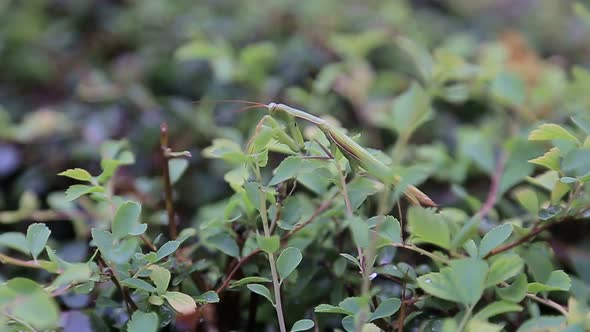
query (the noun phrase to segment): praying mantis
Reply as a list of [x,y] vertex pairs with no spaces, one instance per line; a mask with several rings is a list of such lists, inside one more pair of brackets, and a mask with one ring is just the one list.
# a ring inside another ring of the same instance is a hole
[[[376,157],[337,127],[323,119],[306,112],[284,104],[276,103],[265,104],[250,102],[251,106],[246,108],[266,108],[269,114],[265,115],[260,121],[257,128],[267,123],[273,129],[274,139],[286,145],[295,152],[301,152],[304,148],[304,141],[295,119],[301,119],[310,122],[323,132],[330,143],[333,150],[339,150],[348,161],[353,169],[362,169],[380,181],[387,186],[395,186],[401,183],[401,177],[395,174],[391,168],[380,161]],[[438,206],[431,198],[414,186],[408,185],[403,193],[412,204],[430,207]],[[290,131],[288,135],[285,129]],[[281,122],[285,124],[284,128]]]

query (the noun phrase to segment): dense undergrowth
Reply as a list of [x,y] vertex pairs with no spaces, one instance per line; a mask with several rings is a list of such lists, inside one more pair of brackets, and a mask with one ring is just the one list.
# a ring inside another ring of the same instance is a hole
[[33,1],[0,3],[0,94],[0,309],[0,331],[231,331],[590,331],[590,260],[587,249],[590,213],[590,88],[589,51],[590,13],[586,2],[405,1],[232,2],[88,1]]

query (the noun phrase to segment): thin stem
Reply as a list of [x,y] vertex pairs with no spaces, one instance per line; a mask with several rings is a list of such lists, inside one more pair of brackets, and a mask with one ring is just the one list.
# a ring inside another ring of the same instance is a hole
[[400,243],[392,243],[388,244],[395,247],[399,247],[411,250],[427,256],[432,259],[443,263],[445,264],[449,264],[450,260],[446,258],[429,252],[412,244]]
[[[341,187],[342,187],[341,192],[343,196],[345,203],[347,215],[349,218],[353,216],[353,211],[351,203],[349,197],[347,189],[346,178],[340,165],[336,160],[336,166],[339,176]],[[363,248],[357,247],[357,250],[359,257],[361,269],[361,273],[364,273],[365,268],[364,267],[364,257],[362,249]]]
[[461,332],[463,331],[468,321],[475,306],[475,302],[473,305],[469,306],[465,314],[462,319],[458,328],[458,331]]
[[551,300],[541,298],[533,294],[527,292],[526,297],[552,308],[561,313],[562,315],[567,316],[568,312],[564,307],[557,303]]
[[494,249],[487,254],[484,258],[485,259],[498,254],[509,250],[513,248],[521,245],[527,242],[532,239],[545,230],[553,226],[556,222],[550,222],[540,226],[539,223],[536,223],[528,234],[515,241],[501,246]]
[[342,189],[342,194],[345,201],[347,216],[350,217],[353,215],[353,211],[351,203],[349,197],[347,189],[346,178],[341,169],[341,168],[337,161],[336,163],[339,174],[340,181]]
[[136,304],[128,293],[125,287],[122,286],[117,276],[116,277],[116,272],[112,269],[102,257],[99,253],[96,257],[100,264],[109,269],[111,274],[111,279],[118,290],[119,290],[126,305],[129,316],[131,316],[135,310],[139,309]]
[[30,331],[33,332],[37,332],[37,330],[32,326],[25,321],[17,317],[7,313],[4,313],[5,316],[17,322],[25,327]]
[[153,243],[149,240],[145,234],[141,234],[140,238],[148,247],[151,251],[156,252],[157,250],[157,249]]
[[[332,201],[335,198],[333,197],[328,200],[323,202],[314,212],[304,223],[300,224],[294,228],[288,233],[281,237],[281,243],[284,243],[288,239],[295,234],[300,230],[309,224],[323,212],[328,209],[331,205]],[[253,257],[262,252],[260,249],[256,249],[246,256],[241,259],[237,261],[237,263],[234,267],[226,277],[223,283],[217,288],[216,293],[219,294],[229,287],[229,285],[233,277],[239,270],[243,265],[250,261]]]
[[397,320],[397,328],[398,332],[403,332],[404,324],[406,313],[406,294],[407,282],[406,278],[404,278],[402,286],[401,299],[401,303],[399,316]]
[[245,263],[249,262],[253,257],[262,252],[262,250],[258,249],[257,249],[253,251],[248,255],[239,260],[232,270],[230,272],[225,279],[225,281],[220,285],[216,291],[217,294],[219,294],[229,287],[229,283],[230,283],[233,277]]
[[320,205],[306,221],[296,226],[281,238],[281,242],[286,240],[303,228],[309,224],[319,215],[328,209],[332,204],[332,202],[335,197],[331,197],[331,198],[323,202]]
[[497,195],[501,178],[504,171],[506,160],[506,154],[503,152],[501,152],[496,163],[496,166],[491,178],[491,182],[490,186],[485,203],[477,213],[476,215],[481,218],[485,217],[497,202]]
[[[45,268],[37,261],[27,261],[12,257],[9,256],[2,253],[0,253],[0,262],[4,264],[7,264],[17,266],[32,268],[45,270]],[[56,273],[60,274],[64,271],[60,270],[57,270]]]
[[168,217],[168,231],[170,240],[174,240],[177,238],[178,234],[175,217],[173,202],[172,191],[172,187],[170,177],[169,165],[168,164],[170,151],[168,145],[168,127],[166,123],[161,123],[160,140],[161,148],[163,159],[163,175],[165,194],[167,215]]
[[[280,332],[287,332],[283,314],[280,285],[278,274],[276,269],[276,265],[273,253],[268,253],[268,259],[271,271],[275,301],[275,307],[279,324]],[[259,167],[256,164],[255,171],[259,186],[260,213],[263,225],[264,232],[266,237],[270,237],[271,236],[268,218],[268,215],[266,203],[266,196],[262,188],[262,179]]]
[[[365,254],[360,246],[357,246],[357,250],[359,258],[360,268],[362,276],[361,295],[364,296],[369,294],[370,287],[370,283],[369,276],[367,272],[366,263],[366,259]],[[343,171],[336,160],[336,165],[339,175],[341,187],[342,194],[345,201],[346,211],[349,218],[353,216],[353,212],[351,203],[349,198],[346,181],[346,177]],[[355,331],[360,331],[365,319],[368,314],[368,310],[367,306],[363,306],[361,310],[360,316],[358,321],[355,327]]]

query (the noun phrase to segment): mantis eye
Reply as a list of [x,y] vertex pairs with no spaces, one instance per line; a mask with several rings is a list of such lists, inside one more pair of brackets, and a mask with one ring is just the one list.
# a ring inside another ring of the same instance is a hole
[[275,111],[277,104],[275,103],[271,103],[267,105],[269,112],[269,113],[273,113]]

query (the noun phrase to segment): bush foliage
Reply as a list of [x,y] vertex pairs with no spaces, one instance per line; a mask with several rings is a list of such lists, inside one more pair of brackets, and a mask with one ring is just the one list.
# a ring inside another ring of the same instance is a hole
[[244,2],[76,1],[33,1],[0,3],[0,61],[7,67],[0,75],[0,227],[0,331],[233,331],[590,331],[590,262],[586,243],[590,213],[590,119],[588,38],[590,9],[584,2],[565,5],[548,0],[531,3],[393,1]]

